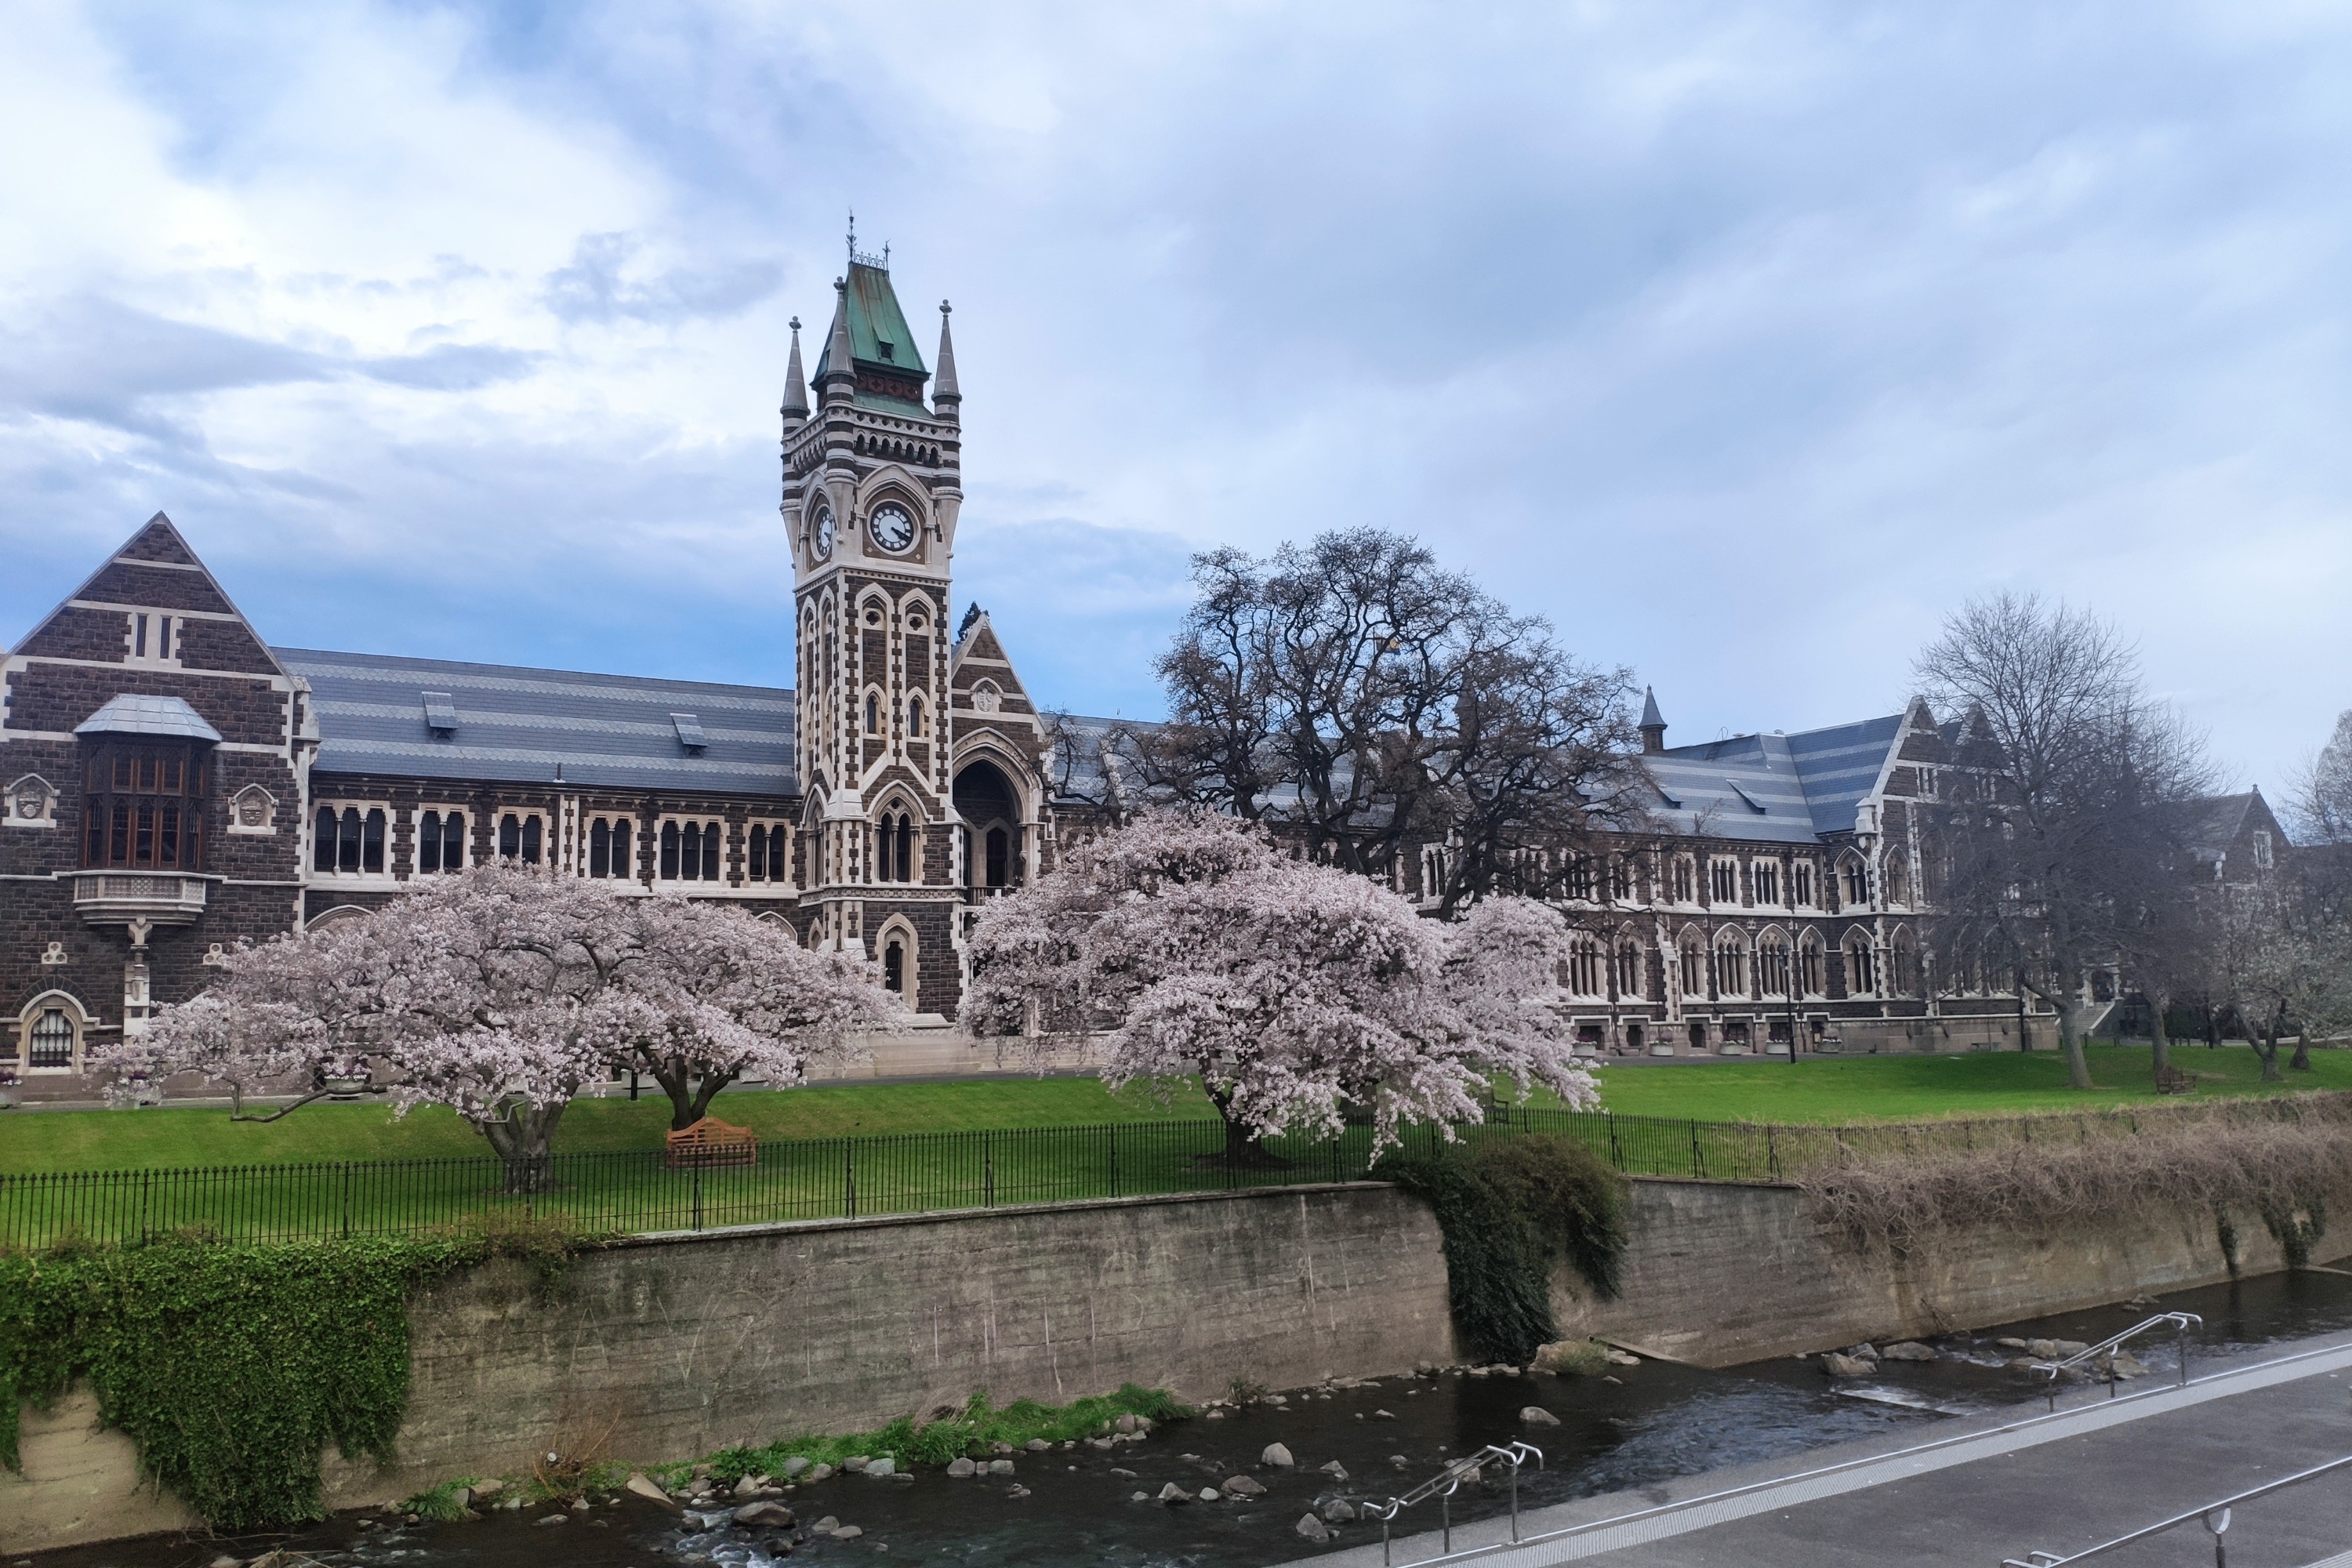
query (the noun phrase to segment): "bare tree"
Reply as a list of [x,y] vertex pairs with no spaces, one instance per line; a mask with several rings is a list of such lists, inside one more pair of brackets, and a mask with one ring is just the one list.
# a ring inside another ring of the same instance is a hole
[[2299,842],[2307,846],[2352,847],[2352,710],[2339,715],[2329,742],[2305,764],[2294,781],[2289,802],[2291,817]]
[[1436,839],[1450,844],[1439,883],[1423,890],[1449,915],[1466,900],[1494,891],[1544,892],[1536,869],[1597,828],[1633,826],[1645,818],[1626,671],[1585,666],[1559,648],[1543,619],[1517,616],[1412,539],[1369,529],[1327,533],[1262,561],[1228,548],[1194,558],[1198,601],[1158,669],[1170,697],[1170,722],[1072,738],[1092,753],[1074,773],[1125,792],[1132,804],[1202,805],[1269,826],[1318,860],[1372,877],[1395,878],[1410,847]]
[[1932,942],[1956,963],[1996,952],[2013,962],[2020,982],[2054,1011],[2074,1087],[2093,1088],[2081,1042],[2091,974],[2101,968],[2153,972],[2178,956],[2189,928],[2168,901],[2189,897],[2186,803],[2210,792],[2213,779],[2200,739],[2143,692],[2134,650],[2099,617],[2027,595],[2006,594],[1966,605],[1916,661],[1915,670],[1931,703],[1948,714],[1979,716],[2002,759],[1996,786],[1977,797],[1946,803],[1930,820],[1945,877]]

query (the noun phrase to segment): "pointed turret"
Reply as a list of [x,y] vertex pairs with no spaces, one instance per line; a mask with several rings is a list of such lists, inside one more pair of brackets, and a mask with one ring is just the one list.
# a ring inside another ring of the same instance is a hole
[[1651,754],[1663,752],[1665,749],[1664,735],[1667,727],[1651,688],[1645,687],[1645,701],[1639,727],[1644,753]]
[[955,419],[959,416],[961,398],[950,329],[950,303],[944,299],[940,306],[942,321],[933,384],[933,403],[941,419]]
[[805,421],[811,412],[803,372],[800,337],[801,323],[796,315],[790,321],[792,335],[786,386],[780,411],[787,431]]
[[846,279],[837,279],[835,284],[837,297],[836,310],[829,333],[827,348],[820,358],[817,377],[821,395],[828,404],[837,395],[845,401],[854,396],[856,379],[853,356],[850,350],[849,300]]

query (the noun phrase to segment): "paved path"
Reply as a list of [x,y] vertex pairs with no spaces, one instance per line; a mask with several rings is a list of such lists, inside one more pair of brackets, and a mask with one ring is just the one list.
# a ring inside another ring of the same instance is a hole
[[[2032,1549],[2069,1553],[2239,1490],[2352,1453],[2352,1336],[2336,1335],[2273,1349],[2210,1372],[2185,1387],[2155,1388],[2110,1403],[2102,1394],[2078,1394],[2054,1415],[1978,1419],[1702,1476],[1639,1493],[1590,1499],[1526,1514],[1522,1537],[1554,1536],[1512,1547],[1499,1520],[1454,1531],[1455,1562],[1497,1568],[1591,1563],[1601,1568],[1989,1568]],[[2352,1567],[2352,1468],[2242,1506],[2228,1535],[2230,1568]],[[2211,1537],[2194,1524],[2098,1560],[2101,1568],[2197,1568],[2213,1562]],[[1370,1568],[1382,1561],[1378,1544],[1311,1559],[1313,1568]],[[1433,1533],[1395,1542],[1398,1567],[1437,1558],[1440,1541]]]

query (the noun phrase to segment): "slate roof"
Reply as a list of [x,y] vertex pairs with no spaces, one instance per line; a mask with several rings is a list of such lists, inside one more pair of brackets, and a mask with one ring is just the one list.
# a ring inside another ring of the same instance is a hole
[[175,696],[122,694],[112,697],[73,731],[77,734],[135,734],[218,743],[223,736],[184,700]]
[[1640,758],[1664,795],[1654,806],[1673,820],[1699,816],[1703,831],[1713,837],[1764,842],[1785,842],[1853,830],[1856,805],[1873,790],[1901,731],[1901,714],[1796,734],[1748,735],[1666,750]]
[[[794,696],[789,689],[308,649],[274,649],[287,671],[308,679],[322,742],[316,767],[326,772],[388,773],[469,782],[549,783],[561,764],[562,782],[580,785],[783,796],[796,795]],[[436,731],[426,724],[427,693],[437,707],[445,694],[457,719],[454,730]],[[689,726],[700,731],[700,747],[687,744]]]
[[2250,791],[2232,795],[2207,797],[2180,803],[2177,809],[2188,818],[2184,833],[2191,852],[2208,860],[2229,851],[2246,827],[2247,818],[2259,796],[2259,791]]

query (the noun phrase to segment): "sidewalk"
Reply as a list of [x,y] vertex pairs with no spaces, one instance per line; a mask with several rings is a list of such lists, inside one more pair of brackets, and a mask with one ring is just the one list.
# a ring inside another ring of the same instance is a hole
[[[2352,1453],[2352,1335],[2334,1335],[2270,1350],[2198,1377],[2185,1388],[2164,1386],[2110,1403],[2101,1392],[2076,1393],[2053,1417],[2019,1414],[1915,1429],[1904,1437],[1814,1451],[1788,1460],[1697,1476],[1646,1492],[1593,1498],[1523,1515],[1521,1545],[1510,1546],[1504,1520],[1455,1529],[1453,1562],[1510,1568],[1590,1562],[1606,1568],[1987,1568],[2036,1550],[2069,1553],[2241,1490]],[[2352,1468],[2241,1506],[2228,1535],[2230,1568],[2309,1568],[2352,1548]],[[2101,1568],[2183,1568],[2212,1562],[2212,1538],[2192,1524],[2097,1560]],[[1376,1544],[1310,1559],[1312,1568],[1378,1568],[1381,1549]],[[1441,1542],[1433,1532],[1394,1542],[1398,1568],[1436,1558]],[[1544,1542],[1526,1539],[1581,1526],[1576,1533]]]

